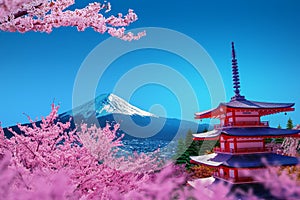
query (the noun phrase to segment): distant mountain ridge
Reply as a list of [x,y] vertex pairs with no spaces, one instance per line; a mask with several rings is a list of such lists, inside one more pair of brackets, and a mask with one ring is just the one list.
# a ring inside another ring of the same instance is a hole
[[[199,125],[194,122],[177,119],[166,118],[157,116],[149,112],[140,109],[130,104],[123,99],[113,94],[103,94],[90,101],[71,110],[63,113],[58,116],[58,120],[64,122],[69,121],[72,116],[72,129],[75,128],[75,123],[99,124],[102,128],[108,123],[120,123],[120,132],[125,134],[125,139],[132,139],[147,138],[155,140],[171,140],[177,137],[185,137],[188,130],[192,130],[194,132],[200,132],[208,128],[208,125]],[[18,127],[12,126],[13,130],[18,131]],[[9,132],[6,128],[4,133],[9,134]]]

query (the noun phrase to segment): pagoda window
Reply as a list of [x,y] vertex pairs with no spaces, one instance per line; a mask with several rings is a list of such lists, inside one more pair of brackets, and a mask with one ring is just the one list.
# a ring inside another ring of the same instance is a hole
[[232,151],[234,150],[234,143],[230,142],[229,147],[231,152]]
[[223,126],[225,123],[225,119],[221,119],[220,124],[221,122],[221,126]]
[[232,169],[230,169],[229,172],[229,176],[230,178],[234,178],[235,176],[234,170]]
[[228,116],[232,116],[232,112],[228,112],[227,115]]
[[220,176],[223,177],[224,175],[224,171],[221,167],[220,172]]
[[233,118],[231,116],[229,119],[229,122],[233,122]]
[[221,150],[224,150],[225,149],[225,145],[224,142],[222,142],[220,143],[221,147]]

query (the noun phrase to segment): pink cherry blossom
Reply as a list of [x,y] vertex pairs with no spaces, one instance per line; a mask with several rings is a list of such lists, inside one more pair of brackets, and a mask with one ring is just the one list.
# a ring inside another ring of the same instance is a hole
[[93,30],[102,34],[106,32],[112,36],[126,41],[137,40],[146,35],[144,31],[136,34],[136,35],[130,32],[126,33],[124,28],[139,19],[132,9],[129,9],[127,14],[123,16],[120,12],[117,16],[103,16],[111,10],[111,4],[109,3],[102,4],[97,2],[91,3],[84,8],[72,10],[68,10],[68,7],[75,4],[75,0],[0,0],[0,30],[11,32],[20,32],[22,33],[30,31],[51,33],[53,29],[65,26],[76,26],[78,31],[83,31],[87,28],[92,28]]
[[[63,198],[70,199],[79,197],[85,199],[107,199],[113,189],[122,193],[126,193],[135,189],[143,182],[147,180],[154,171],[158,169],[159,163],[155,156],[150,156],[143,154],[137,154],[125,156],[116,156],[117,147],[122,145],[121,140],[116,135],[119,128],[119,123],[112,127],[108,125],[102,129],[95,126],[89,127],[82,125],[79,130],[70,130],[71,122],[62,123],[57,120],[59,106],[52,105],[52,112],[38,124],[29,118],[30,126],[17,125],[23,134],[19,134],[10,129],[14,136],[7,140],[1,127],[0,132],[0,157],[2,168],[0,171],[0,176],[4,176],[5,180],[11,183],[5,191],[0,191],[15,200],[14,194],[23,193],[32,197],[38,195],[42,197],[52,194],[57,181],[57,177],[61,176],[63,181],[56,184],[61,184],[66,187],[62,187],[63,192],[55,192],[53,193],[63,195]],[[50,189],[45,190],[40,194],[41,187],[39,183],[48,184]]]

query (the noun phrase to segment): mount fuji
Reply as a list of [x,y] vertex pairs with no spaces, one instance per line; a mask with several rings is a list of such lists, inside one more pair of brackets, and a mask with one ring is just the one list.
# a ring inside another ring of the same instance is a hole
[[[63,113],[58,116],[58,120],[64,122],[68,121],[72,118],[72,124],[71,128],[75,128],[75,124],[86,123],[89,125],[94,124],[104,127],[108,123],[120,123],[120,134],[125,134],[125,140],[139,139],[162,140],[170,141],[177,137],[185,137],[186,133],[190,130],[194,132],[198,132],[208,128],[208,125],[199,125],[194,122],[171,118],[166,118],[157,116],[149,112],[140,109],[128,103],[128,102],[114,94],[103,94],[90,101],[71,110]],[[10,137],[12,136],[6,127],[5,130],[6,136]],[[18,132],[18,128],[13,125],[12,129]]]
[[88,102],[69,111],[62,114],[61,117],[69,115],[78,114],[82,115],[86,119],[90,117],[91,115],[95,115],[96,117],[97,118],[105,116],[111,114],[121,114],[133,116],[133,115],[137,115],[145,117],[158,117],[153,114],[142,110],[128,103],[128,102],[114,94],[103,94]]
[[164,140],[171,140],[175,137],[185,137],[186,133],[190,130],[194,132],[198,132],[208,128],[208,125],[199,125],[194,122],[171,118],[166,118],[157,116],[149,112],[140,109],[128,103],[128,102],[114,94],[103,94],[88,102],[67,112],[61,114],[59,117],[61,121],[69,120],[71,116],[75,119],[75,123],[83,122],[89,124],[98,124],[102,127],[106,125],[106,123],[120,123],[120,132],[125,134],[125,139],[137,139],[144,138]]

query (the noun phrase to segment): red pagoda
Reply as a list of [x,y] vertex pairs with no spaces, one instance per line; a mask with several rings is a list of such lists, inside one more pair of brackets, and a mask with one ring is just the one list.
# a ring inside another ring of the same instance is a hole
[[214,149],[214,153],[205,155],[191,157],[191,162],[197,164],[202,164],[217,168],[212,177],[218,180],[222,180],[232,184],[238,184],[253,183],[257,181],[250,174],[260,172],[260,173],[267,169],[266,164],[269,166],[291,166],[296,165],[300,162],[297,158],[274,153],[271,148],[267,148],[265,139],[270,138],[298,137],[299,130],[294,130],[271,128],[267,121],[261,121],[262,116],[283,112],[294,111],[294,103],[272,103],[253,101],[248,100],[240,94],[240,82],[236,56],[234,46],[232,42],[232,64],[234,95],[228,103],[220,103],[217,108],[195,114],[195,119],[216,118],[220,120],[220,125],[215,125],[214,130],[204,133],[193,134],[195,140],[219,140],[220,147]]

